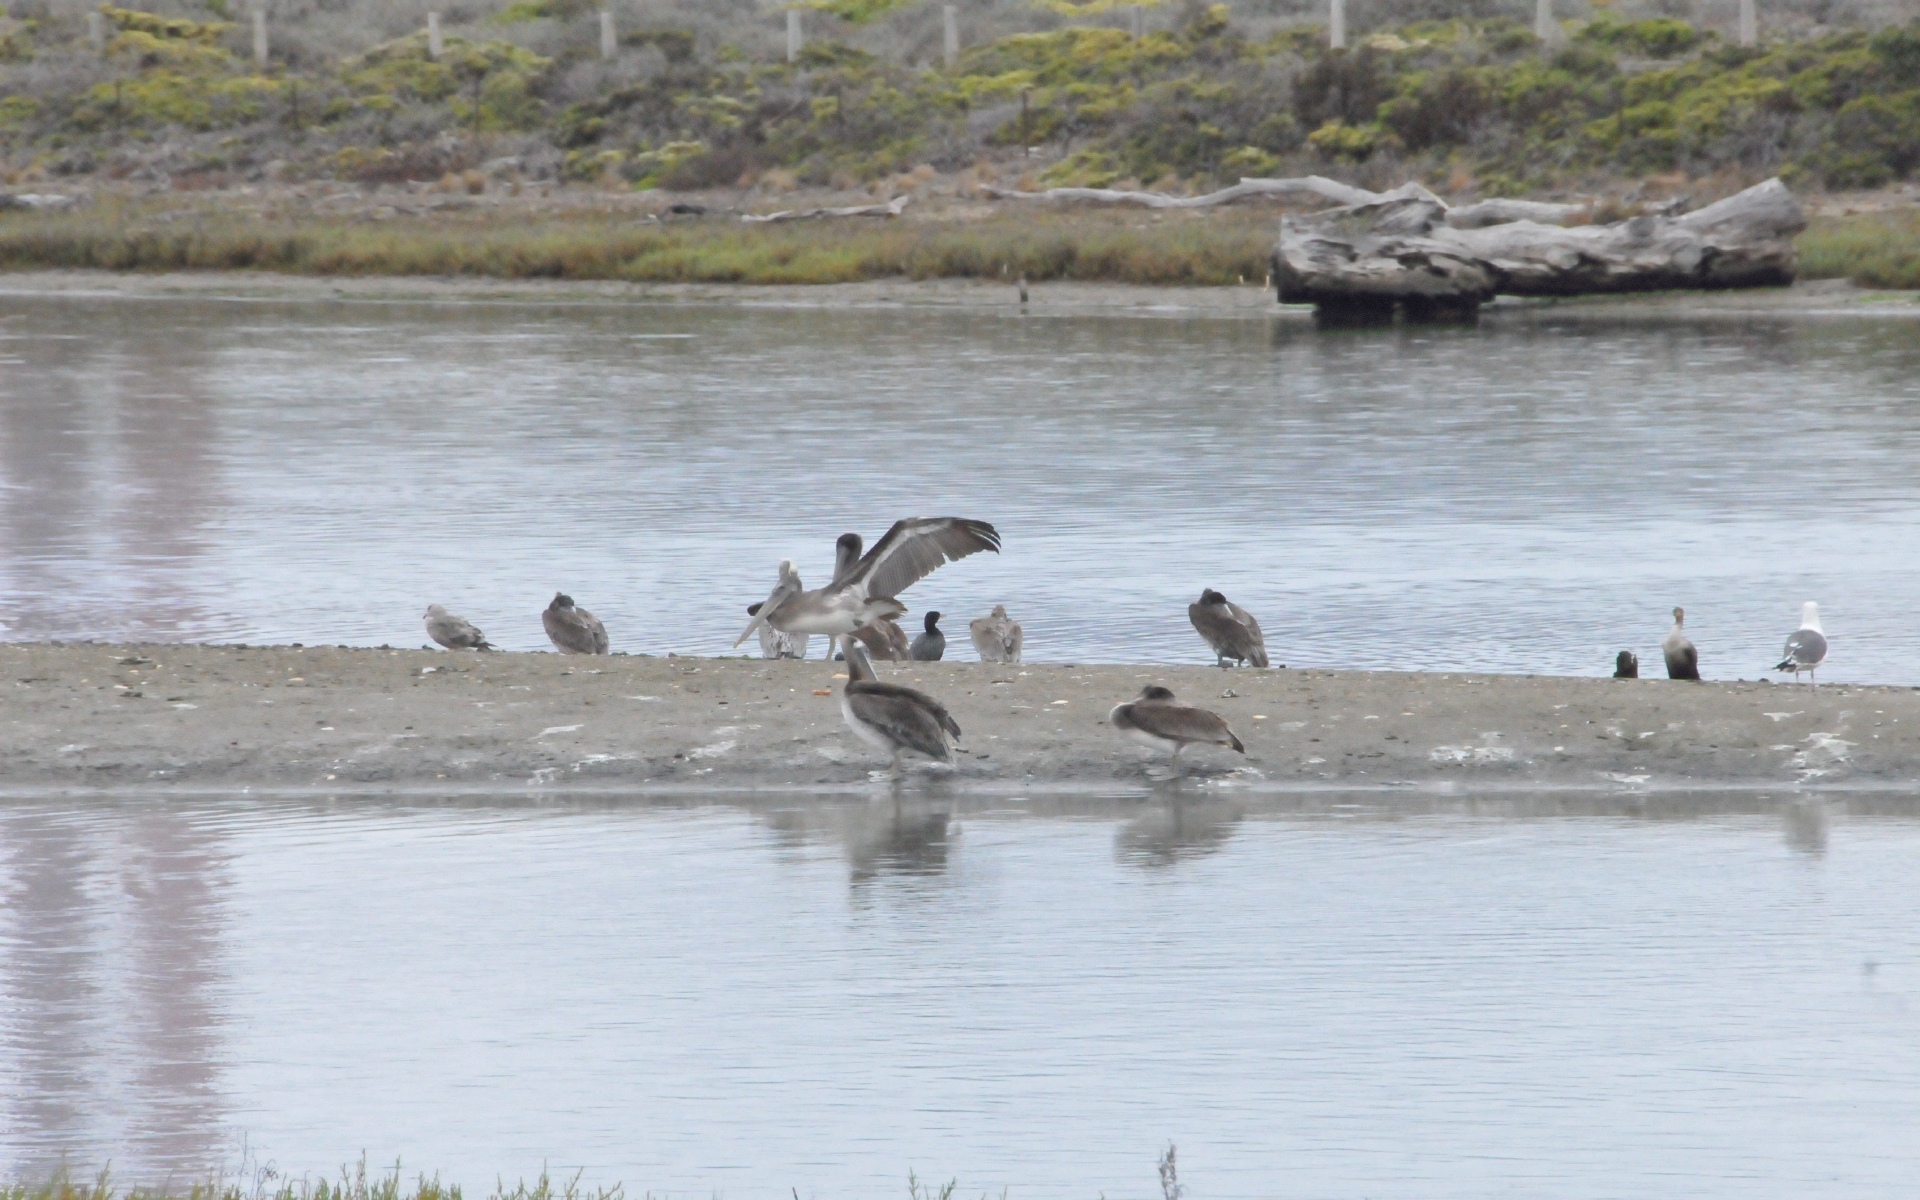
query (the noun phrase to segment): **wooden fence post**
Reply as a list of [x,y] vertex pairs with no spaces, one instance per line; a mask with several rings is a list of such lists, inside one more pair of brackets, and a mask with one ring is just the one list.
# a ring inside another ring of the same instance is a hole
[[264,5],[257,5],[252,13],[253,54],[257,70],[265,70],[268,64],[269,52],[267,17]]
[[440,26],[439,12],[430,11],[427,16],[428,47],[430,58],[438,60],[444,52],[444,44]]
[[956,66],[959,55],[959,37],[956,6],[946,4],[943,8],[943,44],[945,65],[949,68]]
[[1346,32],[1345,7],[1344,0],[1330,0],[1329,44],[1332,49],[1342,49],[1347,45]]
[[93,50],[97,53],[104,53],[107,40],[105,26],[105,15],[99,11],[87,12],[88,39]]
[[803,38],[800,12],[796,9],[788,9],[787,14],[787,59],[790,63],[798,61],[803,44]]
[[1738,14],[1738,39],[1741,46],[1751,47],[1757,44],[1757,16],[1755,0],[1740,0]]
[[617,52],[617,42],[613,12],[609,9],[604,9],[599,13],[600,27],[600,54],[605,61],[615,59]]

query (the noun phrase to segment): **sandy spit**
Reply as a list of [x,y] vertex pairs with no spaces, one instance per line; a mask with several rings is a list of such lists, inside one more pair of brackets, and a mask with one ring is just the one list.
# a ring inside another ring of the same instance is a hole
[[[0,646],[0,791],[441,791],[769,789],[833,790],[868,787],[885,762],[846,733],[840,716],[836,667],[822,660],[790,661],[196,645],[13,644]],[[966,734],[956,768],[915,767],[904,785],[989,792],[1042,789],[1115,792],[1147,787],[1164,774],[1159,758],[1121,741],[1105,721],[1111,707],[1153,681],[1228,717],[1248,754],[1190,749],[1188,774],[1205,785],[1258,789],[1623,790],[1813,787],[1920,788],[1920,689],[1536,677],[1050,664],[947,663],[879,665],[883,678],[922,688],[949,705]]]
[[[1169,319],[1312,320],[1311,305],[1279,305],[1263,286],[1185,287],[1066,282],[1033,284],[1024,309],[1007,284],[961,279],[915,280],[893,279],[830,285],[756,285],[488,279],[467,277],[323,277],[254,272],[123,273],[83,270],[0,272],[0,298],[58,297],[139,300],[193,299],[238,302],[353,302],[463,304],[658,304],[805,309],[922,309],[999,313],[1009,316],[1128,316]],[[1607,322],[1651,317],[1748,318],[1759,316],[1920,318],[1920,292],[1862,289],[1842,280],[1823,280],[1781,288],[1712,292],[1674,292],[1553,299],[1502,298],[1482,310],[1484,322],[1588,321]]]

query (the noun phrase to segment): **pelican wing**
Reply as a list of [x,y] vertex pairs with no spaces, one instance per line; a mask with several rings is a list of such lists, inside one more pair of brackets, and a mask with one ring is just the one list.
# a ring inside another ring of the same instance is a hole
[[563,652],[588,655],[607,653],[608,639],[603,625],[591,613],[577,607],[570,610],[551,607],[543,612],[543,623],[550,638]]
[[863,596],[891,598],[945,564],[984,550],[999,552],[1001,537],[990,523],[962,518],[908,518],[896,522],[880,540],[848,570],[841,572],[830,585],[833,589],[856,588]]
[[1196,630],[1216,653],[1228,658],[1247,660],[1265,657],[1263,642],[1255,622],[1249,629],[1250,616],[1243,622],[1239,617],[1245,613],[1230,603],[1223,605],[1204,605],[1195,603],[1189,605],[1190,620]]
[[1136,728],[1157,737],[1187,743],[1205,743],[1231,746],[1234,750],[1244,753],[1244,747],[1223,718],[1210,711],[1185,705],[1150,702],[1138,702],[1125,706],[1128,718]]

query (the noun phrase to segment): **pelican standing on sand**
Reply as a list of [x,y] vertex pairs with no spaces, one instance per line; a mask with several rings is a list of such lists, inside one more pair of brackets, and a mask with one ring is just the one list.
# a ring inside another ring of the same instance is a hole
[[942,704],[918,690],[903,686],[879,682],[862,646],[856,641],[848,641],[845,650],[849,678],[841,693],[842,714],[848,726],[859,739],[892,758],[892,775],[899,777],[903,753],[913,752],[950,764],[961,729]]
[[489,650],[494,649],[479,629],[463,618],[452,614],[442,605],[430,604],[424,615],[426,630],[434,642],[450,650],[466,649]]
[[1800,628],[1787,638],[1783,658],[1773,669],[1777,671],[1792,671],[1796,682],[1801,671],[1808,672],[1817,690],[1817,667],[1823,663],[1828,651],[1828,644],[1822,628],[1817,602],[1808,601],[1803,604]]
[[[764,659],[805,658],[810,638],[803,634],[789,634],[762,623],[758,631]],[[805,590],[792,560],[782,559],[779,568],[779,581],[766,600],[746,607],[750,616],[756,615],[766,606],[775,605]]]
[[1109,721],[1128,740],[1151,748],[1170,750],[1174,769],[1178,772],[1180,752],[1189,744],[1206,744],[1226,746],[1244,755],[1244,747],[1223,718],[1210,711],[1177,703],[1171,690],[1159,685],[1150,685],[1142,689],[1138,700],[1116,706],[1110,713]]
[[1020,623],[1009,618],[1004,605],[995,605],[988,617],[973,619],[969,625],[971,638],[983,662],[995,662],[1020,663],[1023,645],[1023,630]]
[[1258,621],[1243,609],[1227,600],[1220,592],[1209,588],[1204,590],[1199,600],[1189,606],[1190,622],[1216,654],[1218,666],[1225,668],[1229,658],[1259,668],[1268,668],[1269,662]]
[[1684,633],[1684,609],[1677,607],[1672,610],[1674,624],[1662,644],[1669,679],[1700,681],[1697,649]]
[[576,606],[572,598],[564,593],[557,594],[542,615],[543,625],[551,641],[563,654],[602,655],[609,653],[609,638],[601,621],[590,612]]
[[943,615],[937,611],[929,611],[924,617],[924,631],[913,639],[909,649],[909,658],[914,661],[939,661],[943,658],[946,640],[937,623]]
[[[907,611],[895,596],[945,563],[985,550],[999,551],[1000,536],[990,523],[946,516],[941,518],[910,518],[896,522],[873,548],[839,572],[828,586],[787,596],[779,604],[765,603],[734,644],[738,644],[765,623],[788,633],[822,634],[833,641],[844,642],[855,630],[882,618],[896,619]],[[844,535],[840,544],[858,547],[858,535]]]

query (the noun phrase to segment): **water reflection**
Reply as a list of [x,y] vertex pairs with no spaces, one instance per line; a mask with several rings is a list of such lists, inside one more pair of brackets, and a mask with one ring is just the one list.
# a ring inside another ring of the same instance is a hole
[[1822,857],[1826,854],[1831,827],[1831,817],[1825,799],[1791,800],[1782,806],[1785,840],[1788,847],[1797,852],[1812,857]]
[[1199,793],[1186,795],[1179,784],[1162,784],[1143,813],[1123,826],[1117,836],[1117,849],[1122,859],[1150,868],[1166,868],[1185,860],[1202,857],[1219,851],[1232,837],[1247,810],[1244,801]]

